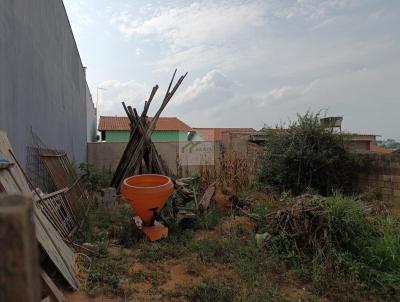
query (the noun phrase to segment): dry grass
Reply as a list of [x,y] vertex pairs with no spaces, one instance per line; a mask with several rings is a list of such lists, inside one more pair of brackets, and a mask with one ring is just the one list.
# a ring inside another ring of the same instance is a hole
[[235,152],[221,152],[221,160],[213,166],[208,166],[206,165],[200,166],[200,176],[202,188],[206,188],[210,184],[216,180],[218,187],[232,188],[235,193],[237,193],[248,187],[255,178],[254,174],[256,167],[256,159],[252,158],[244,157]]

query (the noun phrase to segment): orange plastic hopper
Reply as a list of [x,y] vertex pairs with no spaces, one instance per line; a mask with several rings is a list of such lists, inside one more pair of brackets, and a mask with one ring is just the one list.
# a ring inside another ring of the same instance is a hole
[[124,180],[121,189],[121,193],[124,199],[128,201],[142,221],[143,223],[143,231],[150,240],[155,241],[167,236],[168,232],[168,228],[163,225],[159,222],[155,220],[157,215],[161,210],[173,192],[173,184],[170,178],[162,175],[154,174],[146,174],[129,177]]

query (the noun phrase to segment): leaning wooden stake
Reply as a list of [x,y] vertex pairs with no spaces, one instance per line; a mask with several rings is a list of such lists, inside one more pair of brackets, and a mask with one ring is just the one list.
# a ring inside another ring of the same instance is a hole
[[0,198],[0,253],[1,257],[0,262],[0,301],[29,302],[36,302],[40,300],[41,291],[39,262],[38,251],[38,245],[35,235],[35,229],[33,221],[32,201],[29,197],[22,195],[13,195]]
[[123,106],[128,117],[131,123],[131,135],[128,143],[121,158],[112,180],[111,185],[119,190],[121,184],[125,178],[139,173],[143,170],[143,166],[147,166],[148,173],[152,173],[165,174],[165,170],[156,149],[151,141],[151,135],[162,112],[173,96],[185,78],[187,73],[180,77],[173,86],[177,70],[175,70],[161,105],[159,109],[150,122],[147,122],[146,117],[151,103],[158,89],[158,86],[153,87],[152,91],[149,98],[145,103],[142,114],[139,116],[136,111],[129,106],[127,107],[123,102]]

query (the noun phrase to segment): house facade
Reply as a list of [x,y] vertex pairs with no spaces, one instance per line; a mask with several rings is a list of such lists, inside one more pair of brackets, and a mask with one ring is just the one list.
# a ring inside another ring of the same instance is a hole
[[[192,128],[176,117],[160,117],[157,122],[155,129],[152,134],[151,138],[153,142],[168,142],[187,141],[189,134],[192,130]],[[130,135],[130,122],[128,117],[108,116],[101,116],[99,122],[98,130],[101,134],[101,141],[108,142],[128,142]],[[148,122],[150,122],[152,118],[148,118]]]

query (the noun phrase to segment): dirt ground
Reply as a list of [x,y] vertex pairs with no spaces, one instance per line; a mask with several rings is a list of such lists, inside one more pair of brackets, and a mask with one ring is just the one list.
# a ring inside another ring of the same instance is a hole
[[[163,259],[156,261],[139,259],[140,247],[127,249],[119,246],[109,247],[109,254],[126,260],[128,276],[120,280],[120,286],[130,294],[126,296],[118,296],[111,294],[104,294],[101,289],[97,292],[88,293],[84,288],[75,292],[65,291],[65,295],[68,301],[75,302],[144,301],[193,301],[186,294],[196,287],[205,282],[223,280],[228,283],[237,285],[244,296],[253,289],[247,287],[239,275],[231,265],[213,262],[202,261],[197,254],[192,253],[176,259]],[[279,284],[279,294],[273,294],[273,299],[264,301],[329,301],[324,298],[317,298],[307,290],[304,284],[292,274],[288,272],[282,275],[276,275],[269,273],[266,277],[271,280],[271,284]],[[208,239],[217,240],[222,234],[226,234],[239,225],[249,230],[254,227],[252,221],[245,217],[236,217],[223,220],[217,230],[198,230],[193,235],[193,240],[200,242]],[[157,245],[161,243],[149,243],[147,245]]]
[[[189,230],[171,229],[169,237],[158,242],[149,242],[141,233],[135,236],[141,237],[128,247],[115,239],[115,217],[121,217],[117,212],[109,217],[108,210],[97,211],[93,218],[95,225],[90,232],[98,233],[91,242],[97,244],[102,243],[105,236],[107,244],[100,257],[92,257],[91,267],[86,274],[79,276],[82,280],[81,289],[76,292],[63,290],[67,300],[72,302],[145,301],[172,301],[217,302],[222,301],[277,302],[294,301],[298,302],[361,301],[384,301],[373,296],[368,297],[351,293],[353,284],[342,283],[327,290],[324,286],[315,288],[307,272],[299,268],[288,267],[279,256],[268,255],[264,247],[260,248],[255,239],[255,234],[261,231],[255,225],[259,223],[242,212],[232,212],[224,194],[217,192],[216,196],[217,208],[224,213],[210,212],[211,216],[203,218],[208,226]],[[267,205],[271,212],[280,208],[279,200],[267,194],[252,192],[242,199],[245,210],[252,203],[252,211],[257,212],[257,207],[261,204]],[[382,213],[393,210],[387,205],[370,203],[367,208]],[[257,204],[251,200],[257,200]]]

